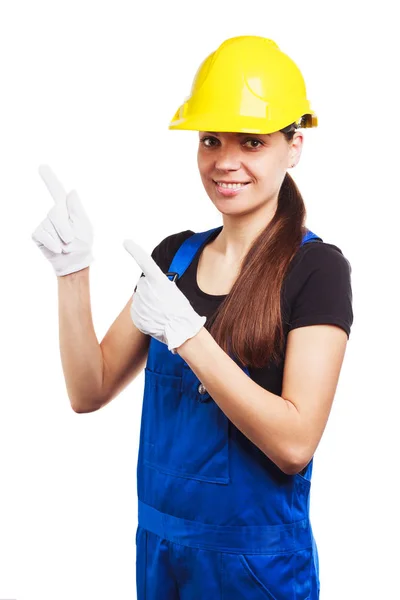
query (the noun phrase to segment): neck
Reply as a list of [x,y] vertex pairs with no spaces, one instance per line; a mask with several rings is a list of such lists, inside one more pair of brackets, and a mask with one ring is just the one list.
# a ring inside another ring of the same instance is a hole
[[265,229],[272,219],[276,210],[276,204],[273,209],[264,210],[264,214],[260,216],[260,212],[237,216],[227,215],[223,215],[223,228],[214,241],[214,249],[218,252],[229,262],[235,263],[241,260],[247,253],[256,238]]

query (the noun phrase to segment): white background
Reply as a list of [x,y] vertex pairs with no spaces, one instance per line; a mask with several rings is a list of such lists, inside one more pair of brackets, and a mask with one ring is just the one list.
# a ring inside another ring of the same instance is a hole
[[38,165],[48,163],[67,189],[76,188],[95,229],[94,262],[90,268],[93,319],[99,341],[127,302],[141,271],[121,244],[129,236],[150,252],[165,236],[187,229],[203,231],[223,223],[203,188],[196,165],[197,132],[168,131],[168,122],[190,91],[192,80],[200,62],[230,36],[251,34],[272,38],[299,66],[306,81],[308,96],[319,118],[319,128],[305,130],[305,144],[299,165],[290,171],[305,198],[309,228],[341,249],[352,265],[354,322],[331,415],[315,457],[311,501],[311,518],[320,556],[321,600],[387,599],[398,598],[398,517],[399,392],[398,245],[399,160],[398,141],[398,35],[395,3],[307,2],[202,2],[136,3],[132,1],[54,0],[2,0],[0,11],[1,374],[0,423],[0,598],[27,600],[126,600],[135,598],[135,536],[137,521],[136,468],[143,386],[143,373],[109,405],[92,414],[75,414],[70,407],[61,366],[58,341],[57,282],[53,269],[32,241],[31,234],[54,203],[38,173]]

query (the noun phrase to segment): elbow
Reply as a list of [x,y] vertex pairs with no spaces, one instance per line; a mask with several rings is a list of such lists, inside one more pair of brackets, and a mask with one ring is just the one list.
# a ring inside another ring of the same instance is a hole
[[73,411],[78,414],[86,412],[81,404],[75,403],[77,402],[70,401],[70,404]]
[[300,473],[309,463],[312,457],[308,453],[306,458],[303,453],[300,458],[299,454],[296,458],[286,462],[283,470],[285,474],[290,475],[296,475]]
[[299,451],[293,452],[288,455],[287,454],[283,457],[280,465],[278,465],[281,470],[287,475],[295,475],[300,473],[309,463],[314,453],[310,453],[308,447],[306,451]]
[[85,410],[79,405],[71,403],[71,407],[74,412],[78,414],[84,413],[88,411]]
[[289,464],[286,464],[284,468],[280,469],[287,475],[289,475],[293,476],[300,473],[306,465],[301,465],[301,466],[297,463],[293,463]]
[[70,404],[73,411],[78,414],[94,412],[103,406],[97,402],[87,399],[78,401],[76,400],[70,400]]

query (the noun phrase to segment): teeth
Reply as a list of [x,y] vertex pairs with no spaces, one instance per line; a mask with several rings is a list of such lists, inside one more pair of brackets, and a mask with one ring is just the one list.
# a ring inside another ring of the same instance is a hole
[[247,184],[243,183],[231,183],[227,184],[222,182],[217,182],[219,186],[229,189],[236,189],[244,186],[245,185]]

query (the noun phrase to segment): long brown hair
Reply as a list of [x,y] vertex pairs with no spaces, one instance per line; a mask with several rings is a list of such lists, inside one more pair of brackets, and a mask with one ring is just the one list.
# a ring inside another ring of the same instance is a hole
[[[233,353],[243,365],[258,368],[265,366],[269,360],[276,363],[281,359],[285,343],[282,320],[281,291],[285,275],[292,260],[300,247],[305,230],[306,210],[302,196],[296,184],[290,175],[286,173],[279,192],[276,212],[272,220],[258,236],[243,259],[239,275],[231,290],[207,325],[208,330],[220,346],[228,353]],[[294,123],[280,130],[288,142],[292,140],[295,130],[302,124],[301,119],[299,123]]]

